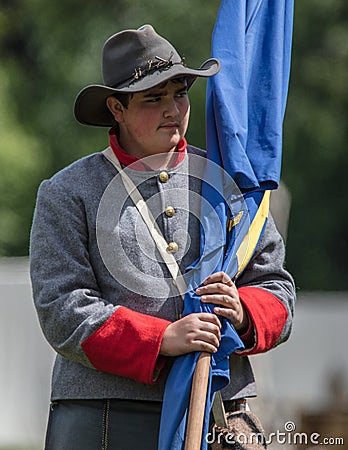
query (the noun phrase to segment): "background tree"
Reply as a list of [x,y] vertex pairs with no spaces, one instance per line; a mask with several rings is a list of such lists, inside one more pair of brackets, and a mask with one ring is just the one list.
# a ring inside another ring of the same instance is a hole
[[288,265],[295,275],[298,286],[302,289],[321,289],[332,290],[348,288],[347,268],[348,236],[347,229],[348,211],[347,204],[348,190],[346,185],[348,162],[347,142],[348,136],[348,91],[347,87],[348,67],[348,3],[344,0],[308,0],[296,3],[295,29],[290,90],[285,125],[284,165],[283,176],[291,191],[293,200],[288,235]]
[[[154,0],[145,3],[141,0],[106,0],[101,4],[93,0],[48,2],[44,0],[1,0],[0,9],[0,255],[7,256],[27,255],[30,227],[37,189],[40,182],[79,157],[103,149],[107,144],[106,129],[81,126],[73,120],[72,107],[76,93],[85,85],[101,81],[100,66],[100,50],[105,39],[118,30],[137,27],[145,23],[151,23],[157,31],[175,43],[191,66],[197,66],[210,54],[210,39],[220,0]],[[288,236],[288,265],[301,289],[348,289],[348,282],[344,271],[347,248],[346,222],[347,218],[345,176],[348,155],[346,151],[347,129],[347,106],[348,4],[343,0],[308,0],[296,3],[293,59],[290,92],[285,124],[283,177],[293,197]],[[188,137],[192,143],[204,147],[206,138],[203,131],[205,84],[201,79],[190,91],[193,111]]]

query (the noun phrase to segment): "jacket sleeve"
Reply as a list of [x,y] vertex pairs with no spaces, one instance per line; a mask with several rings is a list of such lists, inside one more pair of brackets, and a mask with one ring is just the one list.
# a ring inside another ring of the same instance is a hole
[[237,353],[245,355],[260,353],[270,350],[288,339],[291,331],[296,294],[293,278],[284,267],[285,250],[284,243],[275,225],[271,215],[268,220],[262,237],[250,262],[236,283],[241,301],[249,316],[253,330],[254,339],[250,340],[250,329],[246,339],[248,344],[246,350]]
[[151,384],[156,381],[158,371],[164,366],[164,360],[158,355],[164,331],[170,322],[140,313],[117,305],[117,298],[111,300],[102,298],[95,273],[89,256],[89,232],[83,200],[76,195],[63,189],[59,183],[49,180],[43,182],[39,189],[31,233],[30,250],[30,268],[34,302],[36,307],[41,327],[46,338],[55,351],[65,357],[88,367],[131,378],[137,381]]

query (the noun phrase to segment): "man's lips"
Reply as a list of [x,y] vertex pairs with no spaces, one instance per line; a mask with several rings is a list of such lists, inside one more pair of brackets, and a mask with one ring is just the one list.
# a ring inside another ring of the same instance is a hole
[[177,122],[169,122],[167,123],[162,124],[158,127],[161,128],[179,128],[179,123]]

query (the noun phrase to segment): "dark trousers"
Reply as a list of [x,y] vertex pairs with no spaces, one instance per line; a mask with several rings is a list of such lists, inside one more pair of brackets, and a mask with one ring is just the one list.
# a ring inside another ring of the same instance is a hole
[[158,438],[162,403],[157,402],[118,400],[66,400],[51,403],[45,450],[134,450],[138,449],[147,450],[156,450]]

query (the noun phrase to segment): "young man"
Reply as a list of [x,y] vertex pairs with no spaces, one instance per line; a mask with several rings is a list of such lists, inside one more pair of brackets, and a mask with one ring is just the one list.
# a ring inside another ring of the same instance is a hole
[[[213,314],[197,313],[182,318],[182,299],[139,213],[114,165],[103,151],[83,158],[42,183],[39,190],[31,237],[31,272],[34,300],[44,334],[57,353],[52,379],[51,408],[46,440],[46,449],[156,449],[162,400],[166,378],[175,357],[193,351],[215,352],[219,346],[221,317],[229,319],[245,343],[246,351],[230,358],[233,369],[231,384],[224,391],[224,398],[229,400],[255,395],[254,378],[246,355],[265,351],[287,339],[291,328],[294,287],[291,276],[283,269],[284,245],[271,218],[250,263],[235,286],[228,273],[213,273],[197,291],[202,301],[217,304]],[[157,224],[168,243],[167,252],[173,254],[182,272],[199,256],[199,217],[192,211],[200,195],[201,183],[195,172],[205,153],[187,144],[185,138],[190,112],[188,90],[197,77],[213,76],[220,68],[216,59],[207,60],[198,70],[187,68],[173,46],[147,25],[135,30],[125,30],[111,37],[103,47],[103,67],[104,85],[91,85],[79,92],[75,104],[75,117],[83,124],[109,127],[110,149],[139,190],[154,215]]]

